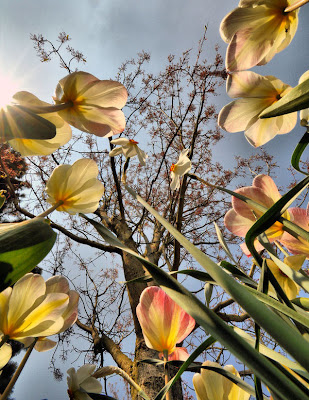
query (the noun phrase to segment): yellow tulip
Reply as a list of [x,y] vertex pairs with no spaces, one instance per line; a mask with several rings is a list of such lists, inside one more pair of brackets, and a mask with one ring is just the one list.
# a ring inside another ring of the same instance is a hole
[[[193,383],[196,394],[198,400],[249,400],[250,395],[242,389],[225,377],[214,371],[206,369],[201,369],[201,373],[198,373],[193,376]],[[223,368],[230,372],[238,377],[240,376],[237,370],[232,365],[228,365]],[[220,364],[213,362],[207,361],[202,364],[204,366],[209,366],[218,368],[222,368]]]
[[96,178],[98,174],[98,168],[95,162],[90,159],[81,159],[76,161],[73,165],[61,165],[55,168],[46,185],[46,191],[48,195],[47,201],[53,205],[60,204],[56,209],[59,211],[64,211],[72,214],[93,212],[98,208],[99,202],[104,192],[104,185]]
[[[300,288],[295,282],[282,272],[280,268],[276,265],[274,261],[270,260],[267,260],[267,265],[273,274],[279,284],[289,299],[294,299],[298,295]],[[300,270],[306,258],[306,255],[295,255],[293,256],[288,256],[282,261],[286,264],[292,269],[296,271]],[[273,287],[270,291],[274,291]]]
[[46,284],[44,280],[40,275],[29,273],[24,276],[15,284],[13,288],[9,287],[0,293],[0,334],[14,340],[21,341],[25,338],[47,336],[60,332],[64,325],[64,320],[63,315],[69,303],[69,296],[65,293],[47,293]]
[[[56,129],[56,135],[54,138],[46,140],[24,139],[15,139],[9,140],[10,145],[23,156],[48,155],[55,151],[70,140],[72,136],[71,127],[56,113],[46,113],[39,115],[55,125]],[[15,94],[13,98],[18,104],[30,108],[34,106],[39,107],[51,106],[49,104],[40,100],[31,93],[23,91]]]

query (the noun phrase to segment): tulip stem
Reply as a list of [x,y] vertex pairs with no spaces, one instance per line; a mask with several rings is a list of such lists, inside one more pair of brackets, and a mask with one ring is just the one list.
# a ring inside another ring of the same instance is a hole
[[60,201],[59,201],[50,208],[45,211],[37,216],[36,218],[40,218],[44,217],[48,215],[53,211],[58,208],[58,207],[64,203],[61,199]]
[[92,377],[96,378],[100,378],[105,377],[109,375],[116,374],[120,375],[123,378],[135,389],[137,390],[139,396],[149,400],[148,396],[147,396],[139,385],[124,371],[120,368],[115,366],[107,366],[99,369],[92,374]]
[[9,337],[8,335],[3,335],[1,340],[0,343],[0,348],[8,341]]
[[35,338],[35,339],[28,349],[27,349],[26,353],[16,371],[13,376],[2,395],[0,398],[0,400],[6,400],[13,388],[15,384],[15,383],[23,369],[35,345],[38,339],[39,338]]
[[[164,363],[164,371],[165,381],[165,385],[167,385],[169,381],[169,374],[167,360],[168,362],[168,351],[166,350],[163,351]],[[170,395],[169,391],[167,391],[166,396],[166,400],[170,400]]]
[[307,3],[309,2],[309,0],[299,0],[299,1],[292,5],[287,7],[284,9],[284,13],[289,13],[296,10],[297,9],[301,7]]
[[278,241],[274,241],[275,244],[278,248],[285,256],[286,257],[290,255],[285,251],[285,250],[279,243]]

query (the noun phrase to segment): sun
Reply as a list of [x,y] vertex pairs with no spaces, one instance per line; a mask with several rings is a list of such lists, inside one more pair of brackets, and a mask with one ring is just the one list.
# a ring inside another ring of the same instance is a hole
[[8,74],[6,75],[0,71],[0,109],[4,108],[11,103],[12,103],[12,98],[14,94],[18,91],[18,85],[17,80],[13,78],[14,77]]

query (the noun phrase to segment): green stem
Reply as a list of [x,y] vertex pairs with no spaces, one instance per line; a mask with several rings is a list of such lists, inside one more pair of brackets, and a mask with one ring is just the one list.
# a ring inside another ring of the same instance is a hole
[[299,0],[299,1],[292,5],[285,8],[284,13],[289,13],[296,10],[297,9],[301,7],[307,3],[309,2],[309,0]]
[[45,211],[37,216],[36,218],[42,218],[48,215],[53,211],[57,209],[58,207],[64,203],[61,199],[60,201],[59,201],[54,205],[50,208]]
[[148,396],[144,393],[141,387],[124,371],[120,368],[115,366],[107,366],[99,369],[92,374],[92,377],[96,378],[100,378],[105,377],[109,375],[116,374],[120,375],[123,378],[134,388],[137,390],[139,396],[145,399],[149,400]]
[[35,338],[35,339],[28,349],[26,353],[16,371],[13,376],[2,395],[0,398],[0,400],[5,400],[7,399],[15,384],[15,383],[23,369],[35,345],[38,339],[39,338]]
[[[164,371],[165,381],[165,385],[167,385],[169,381],[169,374],[167,360],[168,362],[168,351],[166,350],[163,351],[164,363]],[[166,394],[166,400],[170,400],[170,395],[169,390]]]

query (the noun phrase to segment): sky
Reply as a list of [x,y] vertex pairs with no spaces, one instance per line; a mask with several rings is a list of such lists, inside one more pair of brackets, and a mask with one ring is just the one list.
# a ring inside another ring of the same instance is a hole
[[[152,1],[132,0],[46,0],[38,2],[37,0],[1,0],[0,29],[0,74],[12,73],[22,83],[19,90],[28,90],[44,100],[49,102],[58,81],[67,73],[58,67],[58,60],[47,63],[40,63],[30,40],[30,34],[40,34],[55,42],[59,32],[64,31],[72,38],[70,45],[84,53],[87,59],[87,64],[83,69],[102,79],[112,78],[116,75],[117,69],[123,61],[134,56],[142,50],[150,52],[152,58],[150,66],[153,71],[158,71],[165,63],[169,53],[180,55],[183,51],[196,46],[204,31],[204,26],[208,24],[208,49],[211,60],[214,44],[219,43],[223,55],[227,45],[220,39],[219,26],[221,19],[239,3],[235,0],[156,0]],[[299,76],[308,69],[309,61],[308,45],[309,29],[307,22],[309,18],[309,4],[301,10],[298,32],[291,45],[266,66],[254,70],[264,75],[270,74],[293,86],[297,84]],[[24,378],[17,383],[14,394],[16,400],[56,400],[66,398],[66,381],[59,383],[54,381],[48,368],[48,364],[51,354],[36,354],[32,357],[30,367],[23,372]],[[298,126],[291,134],[281,135],[265,146],[266,150],[274,154],[282,167],[288,165],[291,153],[304,132]],[[248,143],[242,133],[227,134],[217,150],[217,156],[232,164],[234,154],[254,154],[255,150]],[[217,98],[219,108],[230,101],[223,88],[221,95]],[[278,171],[280,181],[284,179],[284,168]],[[26,379],[29,385],[26,391],[23,383]],[[64,371],[72,365],[64,365]]]

